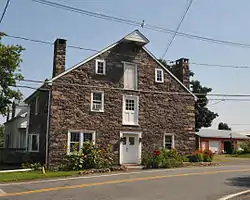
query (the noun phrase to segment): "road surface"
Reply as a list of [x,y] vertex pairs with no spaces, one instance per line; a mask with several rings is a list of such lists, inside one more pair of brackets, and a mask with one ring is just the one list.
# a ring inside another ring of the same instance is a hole
[[250,165],[246,164],[198,168],[185,168],[161,170],[127,172],[123,173],[85,176],[72,178],[68,178],[21,183],[7,184],[0,184],[0,200],[52,200],[126,200],[208,200],[214,200],[228,194],[238,192],[250,188]]

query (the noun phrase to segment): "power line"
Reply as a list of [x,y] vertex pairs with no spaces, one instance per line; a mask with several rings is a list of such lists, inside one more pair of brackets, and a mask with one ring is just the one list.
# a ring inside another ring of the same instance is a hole
[[[180,32],[164,28],[156,25],[144,24],[144,21],[140,22],[133,20],[120,17],[113,16],[95,12],[90,11],[77,8],[66,5],[53,2],[45,0],[31,0],[34,1],[34,2],[61,9],[66,10],[72,12],[74,12],[89,16],[116,22],[144,28],[147,29],[168,34],[175,34],[179,36],[198,40],[212,43],[228,45],[232,46],[236,46],[246,48],[250,48],[250,44],[236,42],[232,41],[222,40],[211,38],[196,35],[182,32]],[[145,25],[142,26],[142,23]]]
[[[215,97],[235,97],[242,98],[250,97],[250,94],[232,94],[214,93],[193,93],[194,95],[199,96],[203,96],[205,95]],[[45,84],[49,82],[47,81],[38,80],[28,79],[19,80],[21,79],[15,79],[18,81],[23,82],[36,83]],[[75,86],[92,87],[96,87],[98,86],[86,85],[71,83],[53,83],[56,85],[70,85]],[[188,93],[182,92],[164,92],[164,91],[160,93],[174,94],[178,94],[189,95]],[[114,89],[119,89],[123,90],[123,88],[115,88],[107,87],[103,87],[101,88]],[[222,101],[225,99],[218,99]],[[140,90],[143,91],[147,91],[145,90]],[[35,89],[34,87],[33,89]],[[216,100],[215,98],[214,100]],[[235,100],[234,98],[233,100]],[[243,100],[245,99],[241,99]]]
[[224,102],[224,100],[219,100],[219,101],[206,105],[208,106],[212,106],[218,104],[222,102]]
[[[228,68],[245,69],[250,69],[250,66],[243,65],[241,66],[231,65],[227,65],[213,64],[205,63],[189,62],[189,64],[201,66],[219,67],[224,68]],[[8,34],[4,36],[10,38],[23,40],[31,42],[43,44],[52,46],[54,45],[53,42],[41,40],[36,39],[32,39],[25,37],[10,35]],[[83,47],[72,45],[67,45],[68,48],[70,48],[82,50],[96,52],[100,52],[100,50],[98,50],[90,48]],[[111,54],[124,55],[132,57],[130,56],[132,55],[121,54],[123,53],[117,53],[109,51]],[[166,61],[171,62],[169,63],[173,63],[177,62],[175,60],[171,60],[167,59]]]
[[6,4],[4,8],[3,12],[1,16],[0,23],[1,24],[7,10],[10,0],[7,0],[6,3]]
[[189,3],[184,13],[181,18],[179,23],[176,29],[174,34],[172,36],[162,56],[162,58],[164,58],[168,51],[171,45],[174,40],[176,35],[180,28],[182,23],[183,23],[184,19],[186,16],[192,4],[193,0],[189,0]]

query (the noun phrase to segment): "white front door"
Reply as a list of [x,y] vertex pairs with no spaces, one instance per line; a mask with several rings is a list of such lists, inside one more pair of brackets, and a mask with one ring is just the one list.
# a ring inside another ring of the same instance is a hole
[[128,89],[135,90],[137,89],[137,68],[135,64],[124,63],[124,89]]
[[139,138],[137,134],[125,134],[123,135],[122,150],[121,148],[122,154],[122,164],[133,164],[138,163],[139,159],[139,154],[138,156],[139,148]]
[[138,106],[139,102],[138,103],[139,99],[138,96],[126,95],[124,95],[123,102],[123,124],[130,125],[137,125],[138,123],[138,116],[139,110]]

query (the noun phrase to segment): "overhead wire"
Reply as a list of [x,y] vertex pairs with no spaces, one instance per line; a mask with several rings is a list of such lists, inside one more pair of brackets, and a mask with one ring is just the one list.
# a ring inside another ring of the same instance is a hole
[[0,25],[2,22],[6,12],[9,5],[10,0],[7,0],[2,14],[0,20]]
[[179,36],[198,40],[212,43],[228,45],[232,46],[236,46],[246,48],[250,48],[250,44],[237,42],[233,41],[223,40],[206,37],[201,36],[182,32],[177,32],[173,30],[164,28],[160,26],[145,23],[145,20],[142,20],[142,22],[140,22],[122,17],[113,16],[105,14],[99,12],[95,12],[87,10],[81,9],[63,4],[58,3],[45,0],[31,0],[34,2],[52,7],[79,13],[85,15],[98,18],[116,22],[121,23],[127,24],[135,26],[140,27],[154,31],[169,34],[175,34]]
[[[208,66],[215,67],[228,68],[245,69],[250,69],[250,66],[242,65],[231,65],[213,64],[205,63],[193,62],[191,61],[188,63],[193,65],[200,66]],[[53,42],[37,39],[33,39],[25,37],[10,35],[8,34],[4,37],[8,37],[10,38],[24,40],[30,42],[38,43],[52,46],[55,44]],[[95,50],[97,49],[83,47],[79,46],[71,45],[67,45],[68,48],[78,49],[81,50],[95,52],[100,52],[100,50]],[[112,54],[131,56],[132,55],[121,54],[123,53],[117,53],[109,51],[107,52],[110,52]],[[165,60],[171,63],[175,63],[177,61],[173,60],[167,59]]]
[[181,18],[179,23],[178,24],[176,29],[169,42],[165,50],[164,51],[163,55],[162,56],[163,59],[166,55],[170,47],[174,40],[176,35],[180,28],[189,10],[193,2],[193,0],[189,0],[189,3],[186,9],[185,9],[184,13]]

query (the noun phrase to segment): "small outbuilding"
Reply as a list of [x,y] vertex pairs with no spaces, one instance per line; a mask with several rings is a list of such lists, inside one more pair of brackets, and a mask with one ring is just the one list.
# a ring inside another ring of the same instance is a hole
[[228,130],[224,130],[206,129],[202,129],[198,132],[196,132],[196,134],[198,138],[198,143],[199,149],[203,151],[208,149],[215,153],[221,154],[222,153],[232,153],[232,150],[236,150],[240,148],[240,143],[250,139],[248,136],[235,132]]

